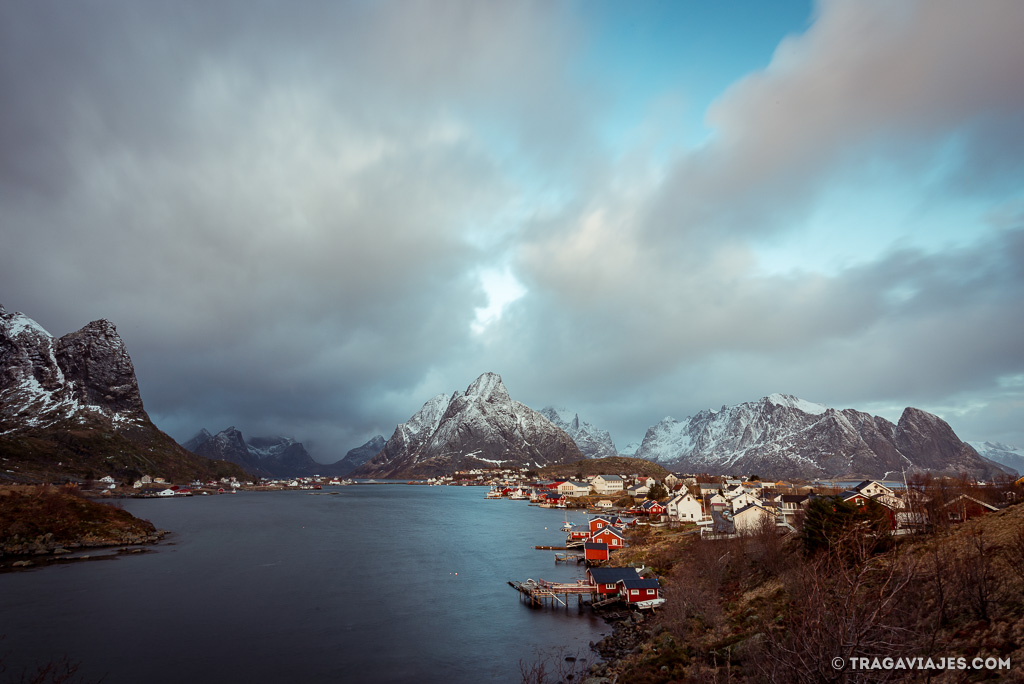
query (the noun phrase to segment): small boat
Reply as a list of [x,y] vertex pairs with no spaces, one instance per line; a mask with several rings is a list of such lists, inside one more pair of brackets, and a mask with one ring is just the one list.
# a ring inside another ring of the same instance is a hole
[[666,598],[657,598],[631,603],[632,606],[638,609],[651,609],[662,605],[666,602]]

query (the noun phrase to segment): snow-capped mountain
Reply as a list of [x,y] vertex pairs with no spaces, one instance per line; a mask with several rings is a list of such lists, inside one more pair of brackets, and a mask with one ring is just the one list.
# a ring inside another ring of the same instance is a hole
[[618,456],[627,457],[631,458],[636,456],[636,454],[640,447],[642,443],[633,441],[627,444],[619,451]]
[[650,428],[635,455],[684,472],[755,474],[770,478],[845,478],[894,476],[904,470],[963,471],[986,478],[1000,471],[997,465],[980,457],[972,447],[958,439],[949,425],[936,416],[914,408],[906,408],[897,424],[853,409],[839,411],[789,395],[773,394],[760,400],[722,408],[718,411],[705,410],[680,422],[669,416]]
[[353,472],[355,476],[393,478],[423,477],[449,473],[459,469],[500,465],[537,467],[549,464],[579,460],[584,457],[570,436],[539,413],[511,399],[500,377],[493,373],[484,373],[463,392],[454,392],[451,396],[439,395],[431,399],[405,423],[398,425],[380,453]]
[[290,438],[277,436],[246,438],[232,425],[213,436],[205,428],[183,445],[191,451],[207,458],[236,463],[255,476],[274,478],[309,476],[321,473],[320,464],[316,463],[301,444]]
[[983,457],[989,460],[994,461],[1015,470],[1018,475],[1024,474],[1024,449],[1018,447],[997,442],[984,441],[982,442],[970,442],[970,445]]
[[592,458],[614,457],[618,454],[609,432],[604,430],[600,430],[589,423],[580,419],[578,414],[563,408],[557,408],[549,406],[542,409],[538,412],[555,425],[562,429],[571,437],[585,457]]
[[9,313],[0,305],[0,453],[16,467],[4,469],[26,480],[64,476],[87,477],[101,473],[127,480],[145,474],[167,477],[210,476],[217,474],[244,475],[238,468],[222,468],[190,454],[153,425],[143,406],[133,364],[115,326],[107,320],[94,321],[75,332],[56,338],[23,313]]
[[113,324],[105,320],[91,322],[80,330],[56,339],[34,321],[21,313],[9,313],[0,305],[0,417],[18,425],[46,428],[62,420],[90,417],[103,417],[114,425],[148,421],[139,392],[132,362]]

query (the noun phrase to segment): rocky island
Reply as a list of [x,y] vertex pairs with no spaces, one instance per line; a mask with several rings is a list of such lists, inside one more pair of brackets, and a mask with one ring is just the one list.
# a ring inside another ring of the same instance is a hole
[[31,486],[0,486],[0,570],[17,567],[28,567],[43,559],[72,558],[82,559],[81,550],[100,547],[122,547],[156,543],[167,533],[157,529],[151,522],[137,518],[116,506],[90,500],[81,495],[75,487]]

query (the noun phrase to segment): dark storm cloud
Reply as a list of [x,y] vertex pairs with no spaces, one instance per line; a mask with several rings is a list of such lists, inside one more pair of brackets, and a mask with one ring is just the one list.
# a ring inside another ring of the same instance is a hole
[[[341,438],[349,449],[370,430],[389,431],[398,417],[375,398],[417,383],[439,354],[463,350],[475,308],[487,304],[473,271],[491,258],[473,237],[483,217],[499,213],[511,189],[482,137],[464,124],[465,116],[484,110],[513,139],[578,137],[580,97],[569,98],[557,84],[573,32],[540,6],[443,2],[286,4],[246,3],[103,4],[5,4],[0,22],[0,85],[6,106],[0,125],[4,237],[2,263],[4,299],[36,317],[58,336],[98,316],[115,320],[133,355],[149,410],[180,438],[203,425],[215,430],[231,422],[245,428]],[[554,160],[563,148],[537,146],[538,159]]]
[[[501,372],[513,396],[533,406],[566,404],[625,443],[661,418],[782,391],[834,405],[950,406],[981,429],[986,400],[1009,416],[1020,397],[1022,300],[1020,183],[1024,162],[1019,133],[1024,103],[1021,3],[860,2],[822,1],[807,33],[783,39],[770,65],[731,85],[706,113],[712,134],[700,149],[680,151],[662,165],[646,147],[613,155],[598,141],[607,94],[579,73],[588,25],[574,4],[446,2],[5,3],[0,9],[0,301],[60,335],[101,316],[115,321],[136,363],[145,404],[160,426],[180,438],[234,424],[248,435],[277,432],[317,443],[320,460],[333,460],[379,431],[386,436],[431,396],[465,388],[481,371]],[[852,262],[824,269],[812,259],[787,271],[765,271],[763,245],[792,235],[833,186],[851,187],[878,168],[901,180],[927,204],[972,197],[990,213],[987,225],[958,243],[901,246],[897,239]],[[474,333],[476,310],[489,306],[480,270],[510,270],[527,292]]]

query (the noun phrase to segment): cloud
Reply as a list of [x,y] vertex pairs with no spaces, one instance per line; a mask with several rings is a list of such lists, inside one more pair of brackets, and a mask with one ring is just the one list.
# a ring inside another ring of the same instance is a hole
[[[769,64],[727,87],[706,113],[712,134],[701,148],[669,153],[644,141],[677,139],[665,114],[641,124],[636,146],[611,157],[597,135],[611,106],[600,79],[579,73],[592,38],[576,4],[425,2],[397,3],[245,3],[75,6],[5,5],[0,9],[0,150],[0,296],[59,335],[100,316],[114,320],[134,357],[148,410],[176,437],[235,424],[248,434],[279,432],[317,443],[325,462],[407,418],[430,396],[463,388],[486,369],[502,373],[513,396],[531,405],[566,404],[625,443],[661,418],[781,391],[836,405],[996,401],[999,379],[1021,374],[1021,196],[1024,49],[1016,38],[1024,13],[1017,2],[820,2],[810,28],[782,40]],[[809,216],[835,216],[834,192],[853,198],[894,178],[892,193],[932,208],[915,216],[924,238],[892,218],[883,236],[869,220],[888,208],[856,214],[842,230]],[[802,236],[840,251],[847,242],[876,240],[877,250],[826,269],[809,257],[790,270],[765,269],[766,247],[800,245]],[[959,242],[939,241],[935,216],[965,216]],[[500,315],[480,319],[501,301]]]

